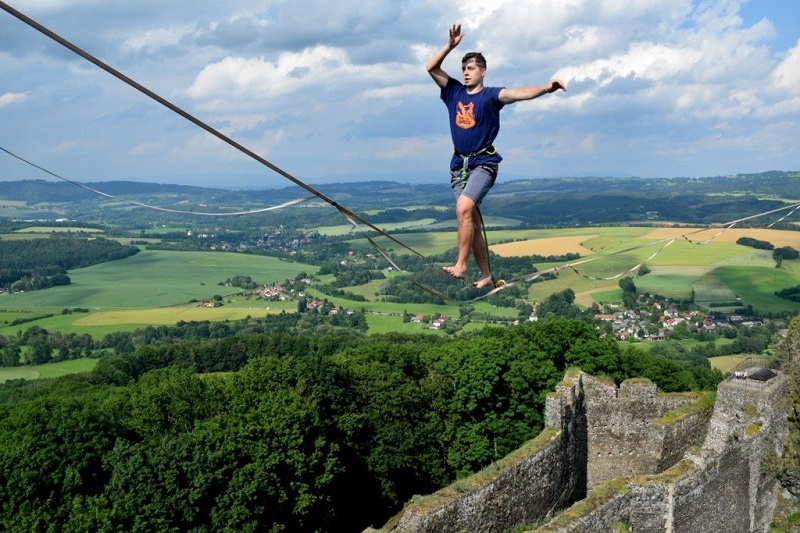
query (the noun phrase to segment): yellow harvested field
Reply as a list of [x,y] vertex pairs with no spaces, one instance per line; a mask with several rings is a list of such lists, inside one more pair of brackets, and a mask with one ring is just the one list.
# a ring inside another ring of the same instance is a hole
[[502,257],[539,255],[543,256],[558,255],[562,255],[568,253],[578,253],[582,256],[592,255],[594,252],[582,246],[582,243],[597,235],[580,235],[576,236],[570,236],[527,240],[515,242],[492,245],[489,247],[491,251]]
[[713,242],[735,243],[740,237],[746,237],[766,241],[777,247],[789,246],[796,249],[800,248],[800,232],[755,228],[731,228],[717,235],[723,228],[716,228],[706,229],[685,227],[676,227],[674,228],[658,228],[639,238],[650,240],[656,240],[670,238],[683,235],[694,242],[701,242],[713,238]]
[[86,327],[91,326],[136,325],[171,325],[181,321],[210,321],[239,320],[250,316],[254,317],[280,313],[282,309],[261,307],[255,308],[227,307],[223,306],[215,308],[189,307],[171,307],[152,309],[123,309],[93,313],[75,321],[73,325]]
[[618,287],[618,283],[609,282],[608,286],[604,286],[593,289],[587,291],[583,291],[575,294],[575,303],[586,308],[591,307],[592,304],[595,303],[593,297],[592,299],[592,294],[599,292],[605,292],[613,289]]
[[104,233],[104,230],[95,228],[69,227],[58,227],[36,226],[32,226],[17,230],[17,233],[25,234],[36,233],[45,233],[49,234],[54,233],[68,233],[72,232],[81,233]]
[[728,356],[718,356],[709,358],[709,361],[712,367],[718,369],[725,374],[729,373],[735,369],[740,363],[748,359],[748,356],[738,355],[730,355]]

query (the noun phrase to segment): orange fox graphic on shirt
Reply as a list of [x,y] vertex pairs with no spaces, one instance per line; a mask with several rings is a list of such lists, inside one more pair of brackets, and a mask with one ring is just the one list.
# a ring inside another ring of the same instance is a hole
[[461,102],[457,102],[457,112],[455,118],[455,124],[462,129],[469,129],[475,126],[476,122],[474,114],[474,101],[466,105]]

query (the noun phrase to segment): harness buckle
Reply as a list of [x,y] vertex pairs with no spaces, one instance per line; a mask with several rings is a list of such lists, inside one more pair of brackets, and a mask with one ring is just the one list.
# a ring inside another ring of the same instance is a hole
[[460,172],[461,181],[467,181],[469,174],[469,159],[472,157],[483,154],[494,155],[497,153],[496,147],[492,144],[491,144],[477,151],[465,155],[461,153],[454,149],[454,153],[462,158],[463,162],[461,173]]

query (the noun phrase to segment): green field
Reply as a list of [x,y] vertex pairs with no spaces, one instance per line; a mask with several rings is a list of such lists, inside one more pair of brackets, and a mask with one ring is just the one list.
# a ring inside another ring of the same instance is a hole
[[740,296],[744,305],[751,305],[757,310],[787,311],[796,313],[800,312],[800,303],[793,302],[774,296],[775,291],[785,288],[792,287],[800,284],[797,273],[783,268],[724,266],[715,271],[717,278],[735,293]]
[[19,379],[43,379],[59,377],[64,375],[91,371],[100,359],[77,359],[73,360],[34,366],[8,367],[0,367],[0,383],[8,380]]
[[[677,343],[683,347],[686,351],[690,351],[697,346],[709,344],[707,343],[712,342],[718,347],[726,346],[732,344],[735,340],[726,338],[718,338],[713,341],[701,341],[693,339],[671,340],[671,339],[664,342]],[[627,341],[620,341],[619,343],[621,347],[631,346],[641,350],[649,352],[652,347],[658,345],[663,341],[637,341],[633,342]],[[717,358],[709,358],[710,361]],[[729,356],[732,357],[739,357],[737,356]]]
[[[288,301],[280,302],[265,301],[239,295],[234,295],[224,298],[224,306],[213,308],[202,308],[196,304],[192,304],[155,308],[109,309],[94,309],[87,313],[61,314],[62,309],[36,309],[0,310],[0,335],[15,335],[34,324],[49,331],[59,331],[64,333],[87,334],[98,340],[110,333],[118,331],[132,331],[147,325],[173,325],[180,321],[215,321],[238,320],[283,312],[294,312],[297,308],[297,302]],[[55,315],[51,317],[12,326],[10,322],[17,319],[28,319],[46,314]]]
[[635,284],[639,293],[643,293],[658,294],[670,298],[687,300],[691,298],[691,292],[692,286],[697,279],[694,275],[688,275],[672,274],[670,275],[650,275],[635,279]]
[[29,293],[0,295],[0,307],[9,309],[64,308],[151,308],[172,306],[185,303],[193,299],[202,300],[218,295],[223,296],[240,292],[240,288],[217,285],[237,275],[250,276],[256,283],[267,284],[283,280],[304,271],[313,274],[318,268],[309,265],[284,261],[271,257],[219,252],[182,252],[145,250],[131,257],[69,272],[73,284]]
[[738,365],[750,357],[746,355],[730,355],[728,356],[721,356],[709,358],[709,361],[712,367],[718,369],[725,374],[732,372]]
[[[296,309],[296,302],[267,302],[230,296],[242,292],[240,288],[217,285],[237,275],[249,276],[258,283],[267,284],[293,277],[301,272],[314,273],[318,267],[284,261],[275,258],[242,254],[209,252],[142,251],[135,256],[69,272],[73,284],[30,293],[0,294],[0,335],[14,335],[32,325],[67,333],[88,333],[97,339],[112,331],[129,331],[147,324],[173,324],[181,320],[234,320],[257,315]],[[211,299],[215,295],[226,297],[225,306],[213,309],[201,309],[187,301]],[[46,314],[55,316],[12,326],[10,322],[20,319],[26,320]],[[88,308],[92,313],[61,314],[63,309]],[[107,320],[108,312],[123,311],[115,320]],[[106,318],[97,317],[97,313],[106,313]]]

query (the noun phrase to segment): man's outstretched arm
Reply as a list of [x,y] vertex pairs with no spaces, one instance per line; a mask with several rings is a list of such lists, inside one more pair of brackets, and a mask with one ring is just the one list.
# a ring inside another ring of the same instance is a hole
[[461,30],[461,24],[453,25],[449,32],[449,38],[448,43],[435,53],[433,57],[428,62],[426,66],[428,72],[436,83],[442,88],[446,86],[449,76],[441,67],[442,64],[447,55],[458,45],[463,37]]
[[566,91],[566,85],[559,79],[555,79],[544,85],[538,86],[529,86],[513,89],[502,89],[498,96],[501,102],[505,104],[510,104],[518,101],[535,99],[542,95],[554,92],[560,89]]

